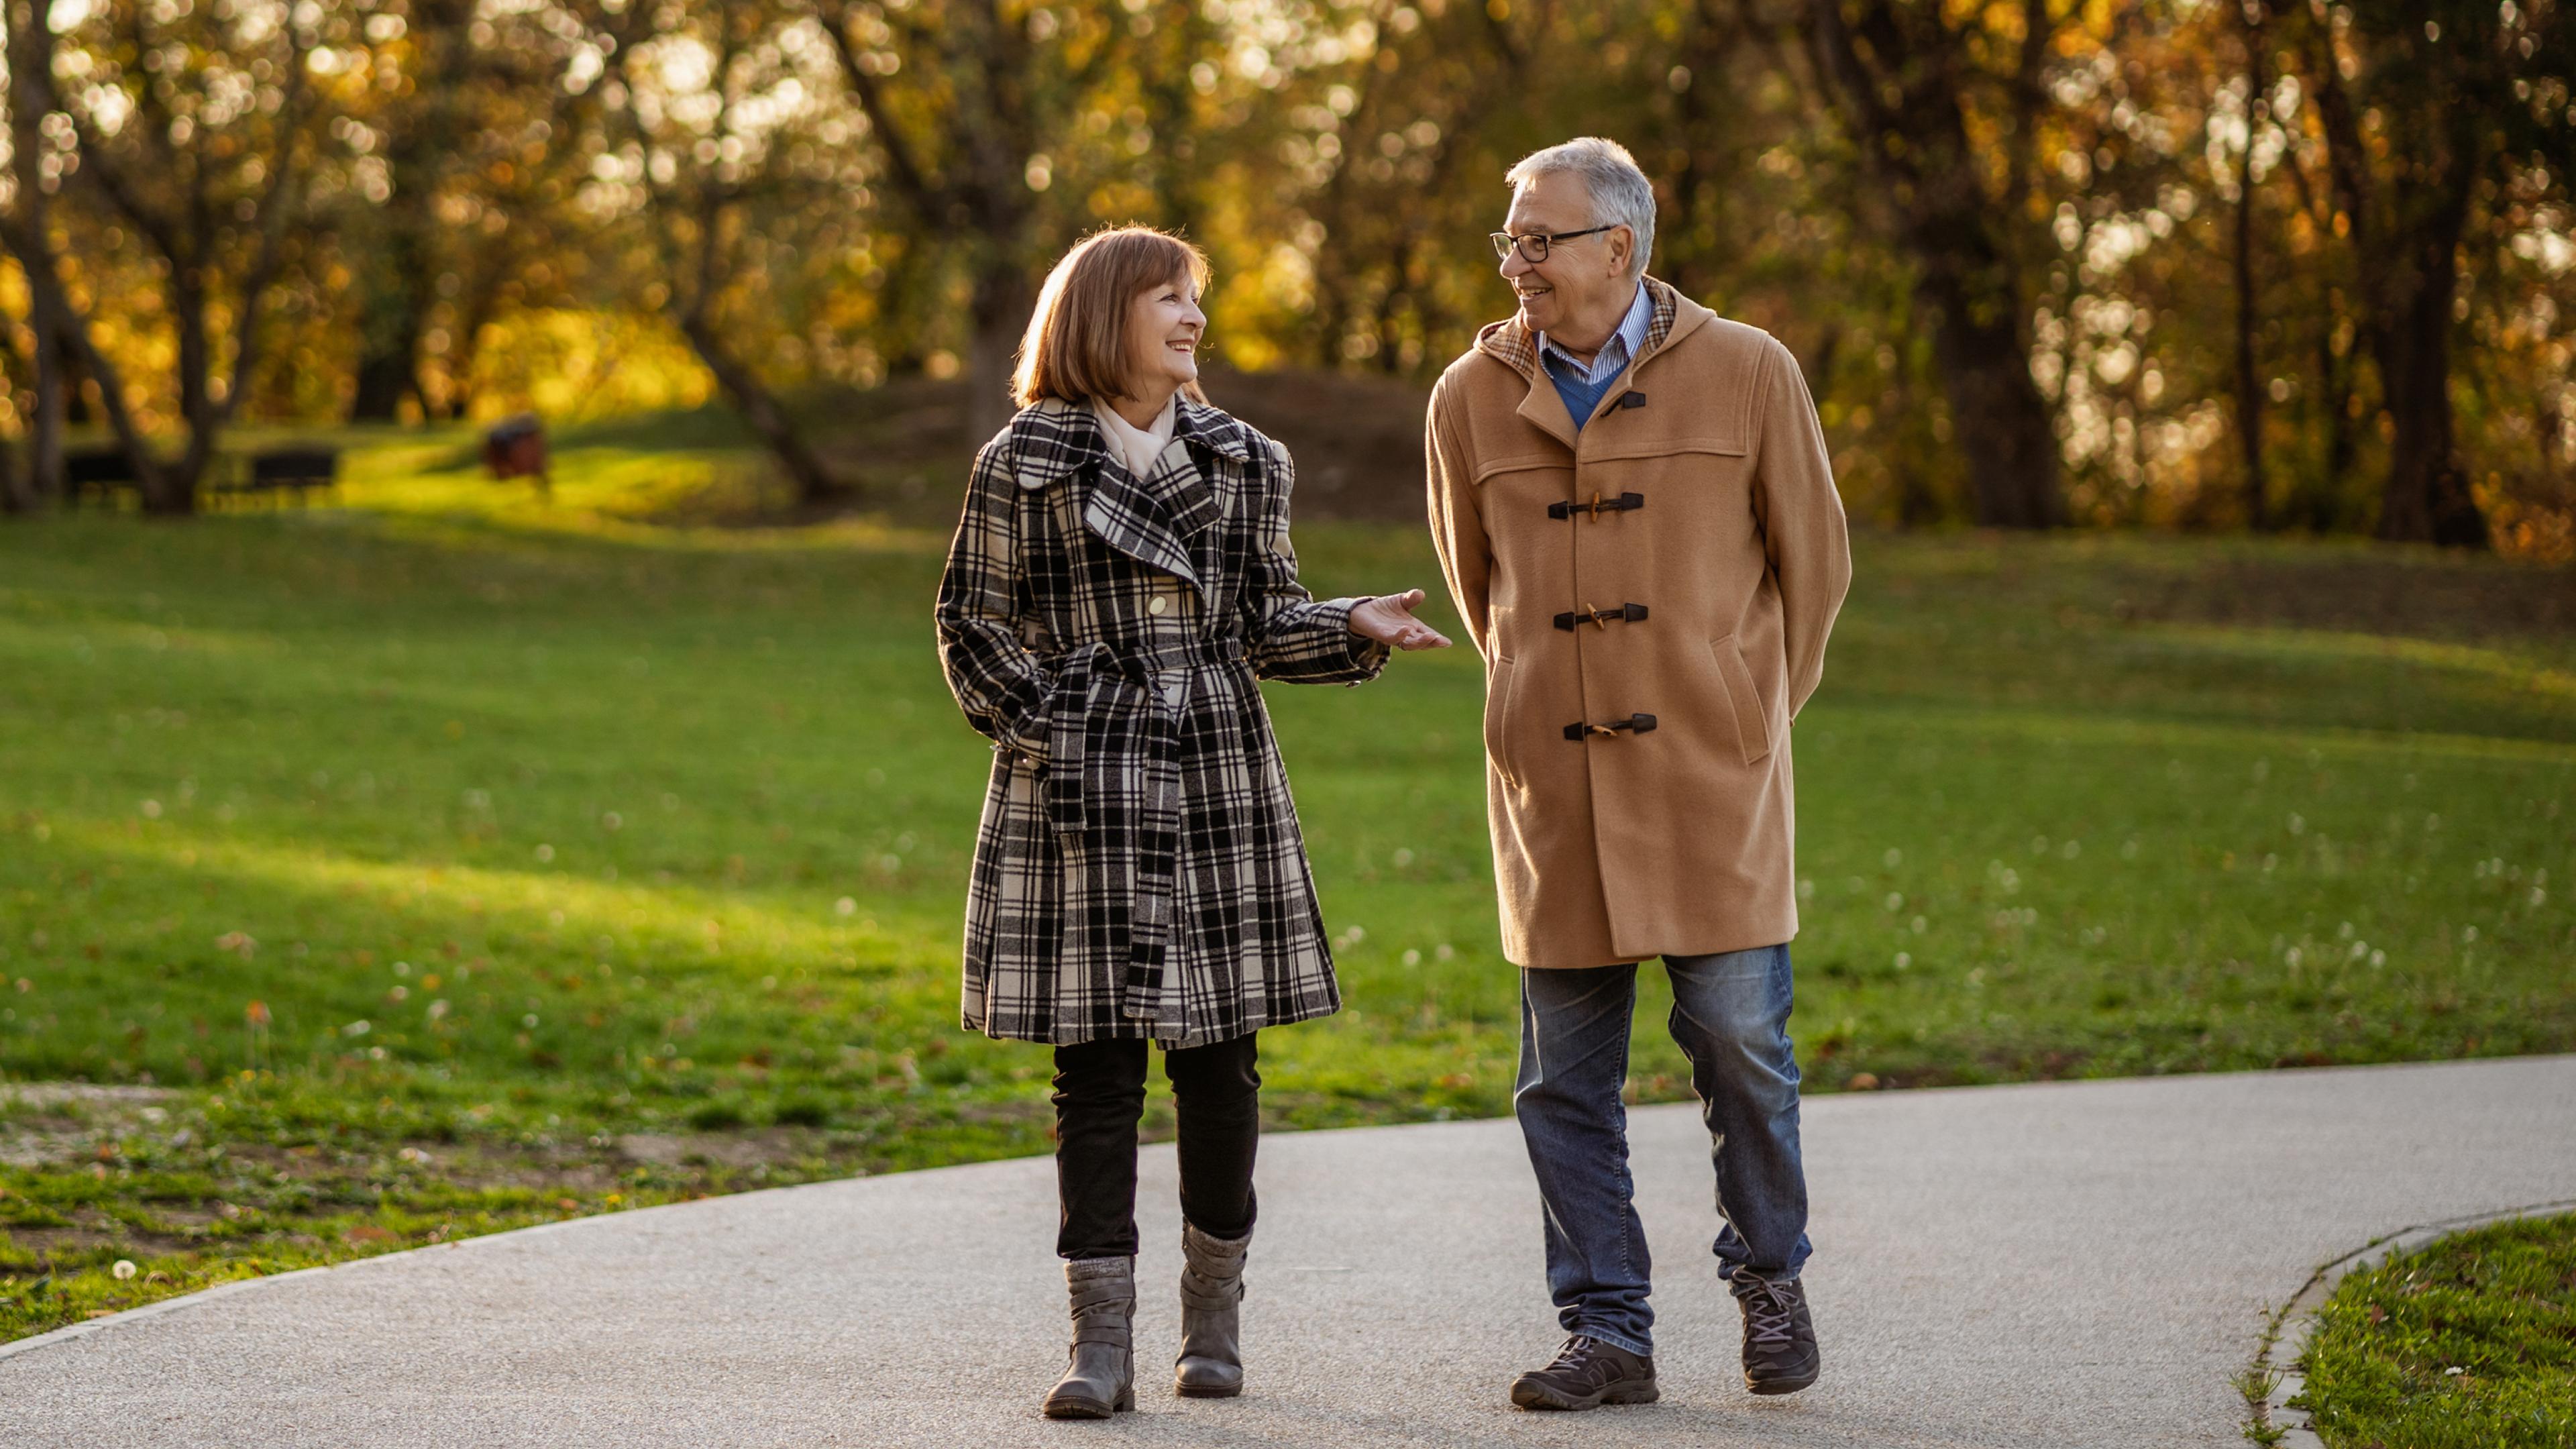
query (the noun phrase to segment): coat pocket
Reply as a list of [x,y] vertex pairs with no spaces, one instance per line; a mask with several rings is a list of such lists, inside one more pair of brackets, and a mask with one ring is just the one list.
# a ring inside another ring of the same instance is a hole
[[1709,646],[1717,667],[1718,677],[1726,692],[1735,722],[1744,763],[1751,766],[1767,756],[1772,748],[1766,711],[1753,677],[1733,636],[1711,641]]
[[1489,666],[1483,728],[1483,743],[1489,759],[1505,783],[1518,787],[1521,778],[1509,749],[1518,703],[1514,696],[1519,673],[1515,659],[1497,654]]

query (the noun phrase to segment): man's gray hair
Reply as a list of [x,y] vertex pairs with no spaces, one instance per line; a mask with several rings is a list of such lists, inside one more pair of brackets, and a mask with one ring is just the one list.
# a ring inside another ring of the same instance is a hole
[[1645,273],[1655,236],[1656,204],[1652,185],[1627,149],[1615,141],[1598,137],[1581,137],[1533,152],[1511,167],[1504,178],[1514,189],[1550,174],[1571,172],[1583,179],[1592,205],[1592,226],[1625,225],[1631,229],[1635,243],[1627,274],[1633,278]]

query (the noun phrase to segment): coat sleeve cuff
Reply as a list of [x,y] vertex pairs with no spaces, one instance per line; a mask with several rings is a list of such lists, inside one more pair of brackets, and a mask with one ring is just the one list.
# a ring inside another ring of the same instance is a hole
[[1390,659],[1392,650],[1385,644],[1350,630],[1350,615],[1357,607],[1379,596],[1358,596],[1327,601],[1322,607],[1348,646],[1348,657],[1342,674],[1348,684],[1355,685],[1377,678]]

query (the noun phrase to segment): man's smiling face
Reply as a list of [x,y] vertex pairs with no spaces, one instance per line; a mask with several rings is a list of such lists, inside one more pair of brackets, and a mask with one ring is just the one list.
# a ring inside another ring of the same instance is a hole
[[[1531,264],[1516,248],[1502,260],[1501,275],[1514,287],[1523,324],[1580,351],[1600,346],[1615,328],[1629,298],[1632,281],[1625,272],[1634,238],[1621,226],[1551,246],[1547,261]],[[1516,237],[1536,232],[1552,236],[1585,231],[1597,225],[1588,191],[1579,174],[1556,172],[1534,178],[1517,188],[1503,228]]]

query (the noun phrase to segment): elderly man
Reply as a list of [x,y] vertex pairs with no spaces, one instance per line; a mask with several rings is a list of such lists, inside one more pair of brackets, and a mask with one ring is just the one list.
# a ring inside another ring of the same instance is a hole
[[1568,1340],[1553,1362],[1516,1378],[1510,1396],[1523,1409],[1578,1409],[1655,1400],[1648,1249],[1632,1204],[1622,1099],[1639,961],[1662,957],[1676,998],[1668,1027],[1691,1063],[1716,1168],[1718,1271],[1743,1309],[1745,1379],[1755,1394],[1793,1393],[1816,1379],[1820,1360],[1799,1271],[1808,1255],[1797,1070],[1787,1034],[1796,912],[1790,724],[1820,681],[1827,636],[1849,582],[1848,534],[1814,407],[1794,357],[1766,332],[1718,317],[1645,273],[1656,216],[1652,186],[1619,144],[1586,137],[1531,154],[1508,172],[1513,198],[1496,246],[1519,306],[1447,369],[1432,397],[1427,432],[1430,519],[1447,583],[1488,669],[1483,741],[1504,955],[1522,970],[1522,1044],[1514,1101],[1543,1198],[1548,1283]]

